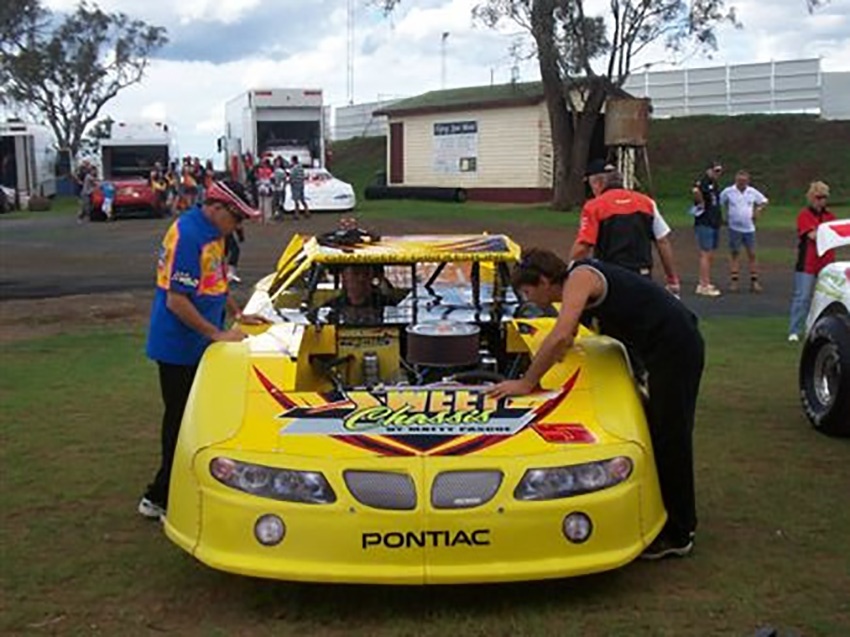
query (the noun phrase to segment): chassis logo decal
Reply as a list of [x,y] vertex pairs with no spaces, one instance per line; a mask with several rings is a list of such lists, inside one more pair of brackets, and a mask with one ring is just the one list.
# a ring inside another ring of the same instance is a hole
[[[407,455],[433,452],[442,455],[460,455],[480,450],[514,435],[548,415],[571,391],[580,375],[578,369],[559,391],[494,400],[478,388],[411,388],[384,392],[356,391],[321,395],[314,393],[298,394],[299,402],[279,389],[255,367],[255,374],[268,392],[285,410],[276,417],[284,422],[279,435],[331,435],[344,442],[385,455]],[[584,429],[586,436],[575,436],[574,442],[594,442],[593,434]],[[455,445],[448,444],[462,437]]]

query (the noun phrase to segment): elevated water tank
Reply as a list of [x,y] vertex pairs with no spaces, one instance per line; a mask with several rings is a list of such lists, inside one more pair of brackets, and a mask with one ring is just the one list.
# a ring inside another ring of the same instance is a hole
[[605,146],[630,146],[639,147],[646,146],[648,142],[650,106],[650,99],[626,98],[611,98],[605,103]]

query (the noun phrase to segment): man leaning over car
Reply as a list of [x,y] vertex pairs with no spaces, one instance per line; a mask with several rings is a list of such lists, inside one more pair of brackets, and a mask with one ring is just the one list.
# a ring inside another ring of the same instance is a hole
[[641,556],[645,559],[659,559],[670,556],[686,556],[692,552],[697,521],[694,486],[692,438],[697,398],[704,364],[704,345],[696,316],[671,294],[646,278],[617,265],[586,259],[567,265],[553,253],[543,250],[528,250],[513,270],[512,283],[524,298],[541,306],[561,301],[558,318],[532,359],[531,365],[520,379],[502,381],[490,389],[489,394],[495,398],[530,394],[538,389],[541,378],[573,345],[579,322],[586,319],[599,319],[601,332],[618,340],[636,353],[646,366],[649,382],[647,417],[661,493],[669,517],[663,530]]
[[226,236],[232,233],[243,219],[257,217],[260,213],[249,206],[242,185],[232,182],[213,182],[207,191],[203,206],[196,204],[170,226],[162,242],[157,265],[157,279],[146,350],[148,356],[158,364],[161,393],[165,409],[161,426],[161,463],[153,481],[147,488],[138,505],[138,512],[146,518],[159,519],[166,513],[171,467],[184,410],[199,363],[207,346],[214,341],[239,342],[247,336],[237,328],[224,329],[226,308],[242,323],[255,324],[261,321],[255,317],[242,315],[235,301],[229,296],[224,245]]

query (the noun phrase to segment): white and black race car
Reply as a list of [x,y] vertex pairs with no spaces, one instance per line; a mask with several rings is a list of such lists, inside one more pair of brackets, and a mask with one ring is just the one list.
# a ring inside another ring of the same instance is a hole
[[[818,430],[829,435],[850,436],[850,261],[838,261],[824,268],[819,274],[806,325],[807,334],[799,367],[799,384],[803,408],[811,423]],[[839,220],[819,225],[816,245],[820,255],[828,250],[850,245],[850,220]]]

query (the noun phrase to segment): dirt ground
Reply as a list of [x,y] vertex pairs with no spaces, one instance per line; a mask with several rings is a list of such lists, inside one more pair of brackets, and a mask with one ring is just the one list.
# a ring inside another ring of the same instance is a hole
[[[131,219],[111,224],[77,224],[74,218],[57,216],[40,218],[0,220],[0,340],[6,341],[56,333],[84,325],[145,325],[152,295],[155,261],[159,243],[170,221],[166,220]],[[773,258],[762,264],[763,294],[727,294],[714,300],[694,296],[697,267],[696,250],[692,233],[687,228],[673,232],[676,258],[683,280],[684,301],[702,316],[731,315],[780,315],[786,313],[791,291],[792,244],[787,232],[759,231],[759,248],[767,248]],[[281,251],[294,232],[317,234],[336,228],[338,214],[318,214],[307,220],[249,226],[239,269],[244,282],[234,290],[243,303],[250,292],[250,284],[272,270]],[[505,232],[524,246],[544,246],[565,255],[574,238],[576,216],[565,216],[563,230],[534,224],[534,219],[489,228],[489,232]],[[402,219],[375,227],[378,232],[397,234],[420,232],[481,232],[480,223],[451,217],[437,229],[429,222]],[[725,286],[727,269],[725,250],[720,250],[715,268],[715,281]],[[776,251],[789,257],[779,264]]]

